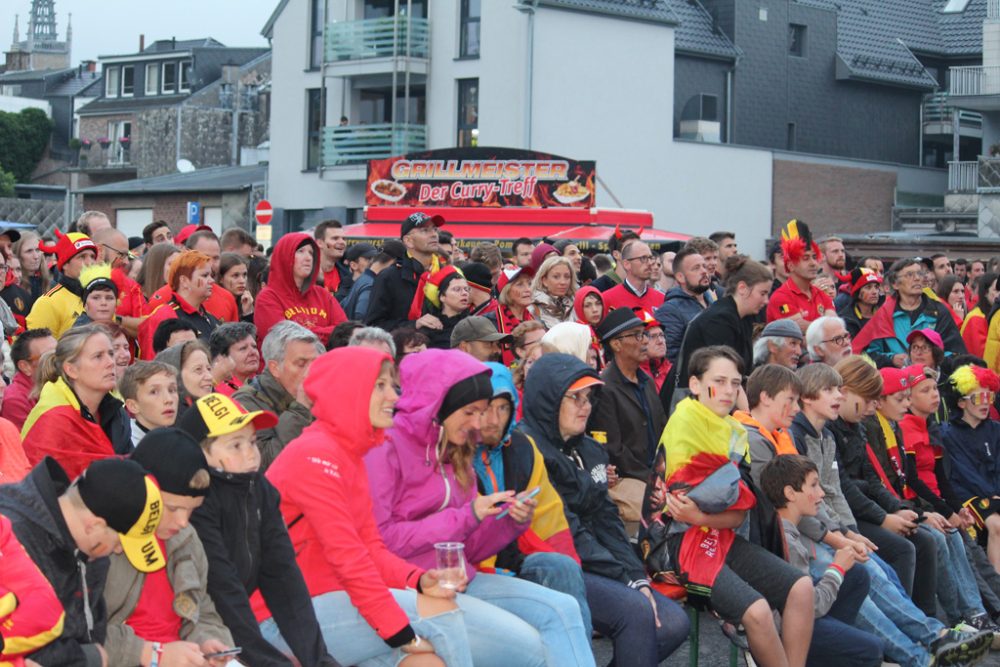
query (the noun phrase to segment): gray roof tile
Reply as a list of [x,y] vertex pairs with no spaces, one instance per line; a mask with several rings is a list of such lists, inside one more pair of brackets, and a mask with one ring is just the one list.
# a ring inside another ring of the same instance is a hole
[[671,10],[669,0],[538,0],[538,4],[544,6],[609,15],[633,20],[659,22],[673,25],[678,23],[678,18]]
[[265,183],[267,165],[262,165],[237,167],[214,167],[201,169],[187,173],[174,173],[161,176],[118,182],[86,188],[77,192],[85,195],[108,194],[136,194],[182,192],[231,192],[245,190],[256,184]]
[[713,29],[713,21],[711,16],[698,0],[669,0],[671,9],[680,22],[675,29],[675,51],[686,52],[725,58],[737,58],[739,51],[722,31]]

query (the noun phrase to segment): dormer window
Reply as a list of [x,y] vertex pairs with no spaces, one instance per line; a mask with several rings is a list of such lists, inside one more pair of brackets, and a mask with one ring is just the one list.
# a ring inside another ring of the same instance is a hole
[[163,64],[162,71],[162,92],[165,94],[172,94],[177,92],[177,62],[169,62]]
[[113,98],[114,97],[118,97],[120,81],[120,69],[117,67],[106,67],[104,71],[105,81],[105,97]]
[[180,77],[179,90],[185,92],[190,91],[191,87],[191,73],[192,65],[190,61],[185,61],[180,63]]

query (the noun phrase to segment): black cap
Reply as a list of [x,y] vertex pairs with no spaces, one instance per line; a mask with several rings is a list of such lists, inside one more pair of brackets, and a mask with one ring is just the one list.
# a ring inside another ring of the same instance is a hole
[[645,323],[635,315],[631,308],[625,307],[620,307],[610,312],[596,327],[596,332],[602,343],[605,342],[626,331],[637,328],[642,330],[645,326]]
[[143,237],[139,236],[128,237],[128,246],[130,250],[135,250],[144,246],[145,244]]
[[372,259],[378,254],[378,250],[371,243],[361,242],[348,247],[344,255],[344,260],[347,262],[356,261],[360,258]]
[[0,235],[6,235],[10,239],[12,243],[17,242],[21,237],[21,233],[11,227],[6,229],[0,229]]
[[476,287],[484,291],[491,291],[492,287],[492,274],[489,268],[483,262],[468,262],[460,266],[469,285]]
[[105,520],[109,527],[120,533],[127,533],[139,519],[146,508],[147,500],[146,472],[141,465],[133,461],[118,459],[102,459],[90,464],[76,481],[80,496],[87,508],[95,515]]
[[392,257],[397,260],[401,260],[406,257],[406,247],[401,241],[394,239],[388,239],[384,241],[382,248],[382,252]]
[[492,398],[493,392],[491,377],[492,371],[487,369],[482,372],[464,379],[450,387],[443,400],[437,416],[441,424],[450,415],[465,406],[480,400]]
[[415,212],[406,218],[402,223],[400,237],[403,237],[416,228],[432,224],[436,227],[440,227],[445,224],[444,218],[439,215],[431,215],[421,212]]
[[190,483],[199,470],[208,471],[209,466],[202,449],[197,441],[185,431],[175,427],[154,429],[144,436],[130,458],[144,467],[146,471],[156,479],[161,491],[183,496],[199,497],[207,495],[209,488],[199,489],[191,488]]

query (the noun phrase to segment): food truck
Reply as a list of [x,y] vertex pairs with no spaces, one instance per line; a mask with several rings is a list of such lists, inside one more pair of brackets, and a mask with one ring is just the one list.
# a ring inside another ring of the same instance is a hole
[[373,240],[398,237],[400,222],[416,210],[439,215],[445,220],[445,229],[453,234],[459,245],[467,248],[488,241],[508,250],[515,239],[526,237],[533,241],[569,239],[584,252],[607,251],[607,240],[615,231],[634,230],[657,251],[677,250],[690,236],[653,228],[653,215],[646,211],[595,207],[597,174],[595,162],[576,160],[540,152],[506,148],[476,147],[428,151],[369,161],[364,222],[344,227],[348,241]]

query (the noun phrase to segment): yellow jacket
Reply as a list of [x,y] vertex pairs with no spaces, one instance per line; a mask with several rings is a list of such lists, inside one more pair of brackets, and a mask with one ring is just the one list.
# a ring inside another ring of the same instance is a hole
[[59,284],[37,299],[26,319],[28,329],[42,328],[48,328],[57,339],[74,325],[76,320],[84,311],[84,306],[81,298],[62,285]]
[[987,363],[989,368],[995,372],[1000,372],[1000,309],[990,320],[988,325],[986,342],[983,357]]

